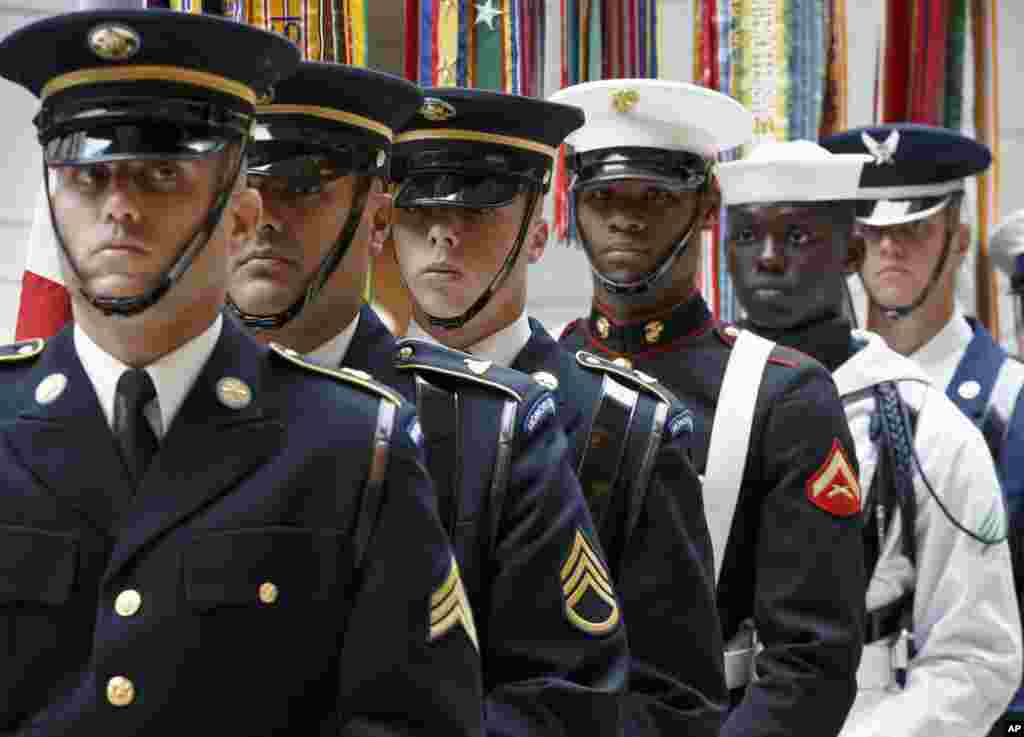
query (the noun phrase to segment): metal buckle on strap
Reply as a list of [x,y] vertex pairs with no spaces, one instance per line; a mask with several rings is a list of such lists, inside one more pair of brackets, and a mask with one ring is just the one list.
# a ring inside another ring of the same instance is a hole
[[907,673],[912,651],[913,634],[904,628],[896,634],[876,641],[864,646],[860,664],[857,673],[858,688],[864,690],[884,690],[888,692],[901,692],[905,686]]
[[748,619],[742,623],[739,631],[727,644],[724,654],[726,683],[729,690],[740,688],[757,680],[756,663],[756,656],[763,649],[752,621]]

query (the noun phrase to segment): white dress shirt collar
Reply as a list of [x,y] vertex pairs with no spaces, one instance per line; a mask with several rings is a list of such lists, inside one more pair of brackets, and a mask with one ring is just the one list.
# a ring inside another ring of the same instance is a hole
[[[490,360],[498,365],[509,367],[531,338],[532,333],[530,328],[528,315],[525,309],[517,319],[505,327],[462,350],[480,358]],[[427,333],[419,324],[412,321],[405,337],[417,339],[437,344],[441,343]]]
[[355,318],[338,334],[306,355],[306,359],[321,366],[329,368],[336,368],[340,367],[350,345],[358,326],[360,316],[357,311]]
[[944,391],[951,381],[973,337],[973,332],[958,304],[949,322],[930,340],[908,357],[918,363],[938,387]]
[[[188,394],[213,351],[222,330],[223,319],[219,313],[216,318],[204,332],[144,368],[153,382],[158,397],[143,409],[158,438],[163,438]],[[102,349],[76,323],[73,336],[75,347],[85,372],[93,384],[101,408],[109,426],[113,427],[114,399],[118,379],[129,367]]]

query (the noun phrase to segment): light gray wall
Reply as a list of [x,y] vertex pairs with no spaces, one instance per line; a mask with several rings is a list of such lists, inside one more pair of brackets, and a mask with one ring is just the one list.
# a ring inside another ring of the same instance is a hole
[[[0,164],[0,240],[7,245],[0,262],[0,342],[13,336],[27,238],[40,181],[40,160],[31,120],[37,109],[36,101],[20,88],[0,79],[0,136],[6,152]],[[1016,94],[1024,52],[1013,43],[1024,29],[1024,4],[1009,0],[998,0],[1000,29],[1001,172],[1001,213],[1024,207],[1024,187],[1017,186],[1015,176],[1024,164],[1024,96]],[[553,329],[586,311],[591,291],[588,267],[581,251],[552,243],[540,263],[531,269],[530,311]],[[847,3],[850,25],[848,37],[850,54],[849,125],[867,124],[872,118],[872,85],[882,0],[859,0]],[[692,71],[692,21],[694,0],[661,0],[664,13],[660,39],[667,53],[660,77],[690,82]],[[374,0],[370,22],[371,37],[379,40],[370,50],[370,62],[394,72],[402,71],[398,57],[402,44],[403,3],[399,0]],[[33,18],[75,8],[75,0],[0,0],[0,33],[4,35]],[[550,61],[545,82],[549,90],[557,89],[559,70],[558,3],[553,0],[547,4],[549,30],[547,56]],[[1008,304],[1004,306],[1004,325],[1009,324]]]

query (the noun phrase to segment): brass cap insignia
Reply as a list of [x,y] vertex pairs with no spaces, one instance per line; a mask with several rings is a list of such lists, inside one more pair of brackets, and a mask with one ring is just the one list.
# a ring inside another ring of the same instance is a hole
[[419,110],[419,114],[427,120],[435,122],[441,122],[449,120],[453,118],[457,115],[456,109],[446,101],[433,97],[424,98],[424,102]]
[[400,348],[398,352],[398,357],[403,360],[407,360],[412,357],[414,352],[413,347],[405,346]]
[[450,571],[446,579],[434,592],[430,597],[429,626],[429,634],[428,641],[433,642],[441,638],[457,625],[461,625],[475,648],[479,653],[479,644],[471,607],[461,579],[459,566],[452,555]]
[[102,59],[109,61],[123,61],[135,55],[141,47],[141,38],[137,32],[122,24],[108,23],[94,27],[88,34],[88,44],[93,53]]
[[610,334],[610,324],[607,318],[600,316],[595,322],[595,324],[599,337],[606,340]]
[[493,364],[493,361],[479,361],[467,358],[464,361],[469,370],[474,374],[482,376],[488,371]]
[[639,95],[637,91],[633,89],[622,89],[615,91],[612,95],[612,106],[615,111],[621,113],[628,113],[635,107],[639,100]]
[[567,619],[572,624],[589,635],[604,635],[616,629],[620,619],[619,608],[606,566],[593,549],[582,530],[578,527],[571,552],[562,567],[560,573]]

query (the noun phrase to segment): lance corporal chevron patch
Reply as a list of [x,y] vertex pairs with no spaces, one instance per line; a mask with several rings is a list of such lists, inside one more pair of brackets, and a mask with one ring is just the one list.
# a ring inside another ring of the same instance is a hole
[[429,616],[429,641],[434,642],[446,635],[455,625],[461,625],[475,648],[479,651],[478,637],[472,612],[466,592],[462,582],[459,567],[453,555],[449,573],[444,582],[431,594]]
[[808,480],[806,486],[808,499],[818,507],[836,516],[843,517],[853,516],[861,511],[861,493],[857,477],[851,466],[837,438],[822,465]]
[[582,530],[577,529],[571,551],[561,569],[561,579],[566,615],[571,624],[590,635],[605,635],[615,630],[620,621],[620,612],[606,565],[597,554]]

